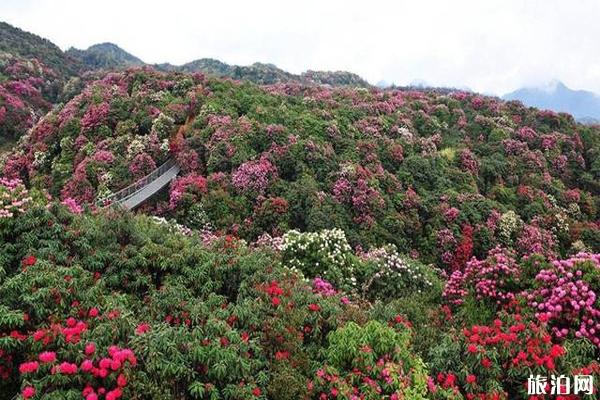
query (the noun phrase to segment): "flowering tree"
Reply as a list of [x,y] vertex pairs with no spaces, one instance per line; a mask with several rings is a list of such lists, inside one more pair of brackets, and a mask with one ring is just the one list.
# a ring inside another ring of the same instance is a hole
[[277,176],[277,170],[273,164],[265,157],[261,157],[258,161],[249,161],[240,165],[238,169],[232,174],[232,182],[233,186],[242,192],[253,192],[259,194],[263,194],[269,185],[269,182]]

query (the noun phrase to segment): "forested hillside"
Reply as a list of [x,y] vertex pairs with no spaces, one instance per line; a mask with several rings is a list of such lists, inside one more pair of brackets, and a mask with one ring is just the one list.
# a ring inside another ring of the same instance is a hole
[[56,46],[47,40],[0,22],[0,145],[16,140],[25,132],[42,116],[51,109],[53,103],[60,101],[64,90],[69,91],[69,86],[65,87],[68,81],[79,73],[81,66],[75,61],[68,57]]
[[[267,64],[256,64],[243,71],[211,59],[188,72],[99,62],[100,70],[75,74],[70,84],[53,86],[70,76],[44,63],[44,47],[29,54],[10,52],[1,60],[0,123],[4,135],[19,139],[0,164],[0,399],[262,399],[433,400],[591,399],[597,393],[600,376],[600,127],[577,124],[571,115],[524,107],[522,103],[453,90],[379,89],[364,85],[354,74],[309,72],[297,77]],[[162,191],[131,212],[104,201],[112,194],[138,181],[170,159],[180,168],[178,176]],[[539,397],[526,394],[530,376],[589,375],[597,378],[591,394]]]

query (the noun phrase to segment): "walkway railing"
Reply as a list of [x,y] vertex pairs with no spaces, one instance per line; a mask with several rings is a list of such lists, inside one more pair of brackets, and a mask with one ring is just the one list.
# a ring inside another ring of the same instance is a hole
[[[96,207],[104,207],[123,204],[127,206],[127,201],[140,193],[154,182],[160,180],[159,187],[154,190],[150,191],[146,197],[143,197],[141,201],[144,201],[155,193],[159,189],[165,186],[176,176],[179,171],[179,167],[174,159],[170,159],[147,175],[125,188],[106,197],[96,201]],[[137,203],[125,208],[133,208],[140,202],[134,202]],[[167,179],[159,179],[163,176],[168,174]]]

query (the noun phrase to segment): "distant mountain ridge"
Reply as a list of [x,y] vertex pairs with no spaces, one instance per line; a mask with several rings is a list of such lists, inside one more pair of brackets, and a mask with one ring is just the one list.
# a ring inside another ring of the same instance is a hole
[[297,75],[286,71],[270,63],[257,63],[247,66],[230,65],[215,59],[207,58],[203,58],[179,66],[175,66],[170,64],[161,64],[155,65],[156,68],[168,71],[175,71],[192,73],[197,72],[240,80],[248,80],[260,84],[271,84],[289,82],[296,82],[304,84],[309,84],[339,86],[349,86],[370,87],[371,85],[365,80],[356,74],[344,71],[315,71],[309,70]]
[[137,57],[124,50],[115,44],[107,42],[91,46],[85,50],[70,48],[66,53],[83,64],[89,70],[116,69],[122,69],[134,66],[142,66],[147,65],[163,71],[192,73],[199,72],[220,77],[227,77],[238,80],[248,80],[258,84],[271,84],[289,82],[297,82],[303,84],[370,87],[368,82],[356,74],[344,71],[314,71],[310,70],[298,75],[286,71],[270,63],[255,63],[248,66],[230,65],[219,60],[208,58],[198,59],[179,66],[168,63],[156,64],[147,64]]
[[178,66],[166,63],[154,65],[147,63],[113,43],[106,42],[93,45],[84,50],[73,48],[64,51],[50,41],[37,35],[24,31],[4,22],[0,22],[0,147],[3,143],[14,141],[24,134],[42,118],[53,106],[67,101],[77,95],[90,80],[96,79],[108,71],[125,70],[129,68],[145,66],[156,70],[187,73],[199,72],[217,77],[249,81],[259,84],[293,83],[303,85],[322,85],[360,87],[371,87],[367,81],[355,74],[343,71],[307,71],[299,75],[290,73],[272,64],[257,63],[247,66],[230,65],[215,59],[203,58]]
[[[231,65],[216,59],[208,58],[201,58],[182,65],[174,65],[169,63],[157,64],[149,64],[113,43],[107,42],[93,45],[84,50],[71,48],[65,52],[48,40],[0,21],[0,52],[27,59],[36,59],[57,73],[57,82],[50,96],[45,96],[53,103],[60,91],[58,87],[70,79],[80,77],[84,71],[98,71],[124,69],[139,66],[148,66],[162,71],[185,72],[190,73],[199,72],[209,75],[249,81],[259,84],[290,83],[371,88],[375,87],[355,73],[343,71],[306,71],[300,74],[294,74],[268,63],[256,63],[247,66]],[[527,106],[569,113],[579,121],[587,124],[600,122],[600,97],[592,92],[581,90],[572,90],[561,82],[556,81],[546,87],[522,88],[501,97],[505,100],[518,100]],[[384,88],[401,88],[418,90],[433,89],[439,92],[450,92],[457,89],[449,88],[431,88],[423,81],[416,81],[408,86],[397,86],[381,80],[377,86]],[[46,88],[43,93],[49,93]]]
[[560,81],[553,81],[545,87],[522,88],[501,97],[506,100],[518,100],[527,106],[567,113],[571,114],[579,121],[587,123],[597,123],[600,119],[600,97],[593,92],[582,90],[572,90]]
[[85,50],[80,50],[72,47],[65,53],[67,54],[83,63],[87,67],[93,69],[110,69],[145,65],[145,63],[140,59],[129,53],[113,43],[106,42],[93,45]]

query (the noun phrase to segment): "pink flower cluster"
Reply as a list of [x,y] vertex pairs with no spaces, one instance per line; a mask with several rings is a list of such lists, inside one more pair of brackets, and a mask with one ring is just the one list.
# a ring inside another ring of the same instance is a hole
[[600,254],[581,253],[566,260],[556,260],[552,262],[552,267],[540,271],[535,278],[540,287],[527,294],[529,305],[535,308],[537,317],[549,323],[555,336],[559,338],[564,338],[574,329],[576,338],[584,337],[600,348],[600,310],[597,305],[597,295],[589,279],[600,274]]
[[453,207],[450,207],[444,211],[444,219],[449,223],[454,221],[458,216],[460,212],[457,208]]
[[463,271],[457,270],[453,272],[444,289],[443,296],[446,300],[452,304],[459,305],[463,303],[465,296],[469,293],[469,289],[473,290],[476,298],[480,300],[485,299],[491,300],[498,304],[506,304],[515,297],[515,294],[508,289],[509,283],[519,277],[519,268],[511,254],[507,250],[497,247],[490,251],[487,258],[482,261],[478,260],[474,257],[467,263]]
[[516,155],[521,154],[528,150],[529,148],[527,144],[527,143],[517,140],[510,139],[506,139],[502,141],[505,153],[509,155]]
[[81,120],[81,126],[83,131],[88,131],[93,129],[99,126],[105,122],[108,116],[110,108],[109,104],[105,102],[102,103],[91,105],[83,116]]
[[60,203],[66,206],[73,214],[81,214],[83,211],[83,209],[76,200],[70,197],[67,197]]
[[464,149],[460,154],[460,158],[461,166],[472,175],[477,175],[479,168],[479,163],[476,157],[469,149]]
[[471,104],[474,109],[478,110],[484,107],[485,102],[482,96],[473,96],[471,100]]
[[543,150],[551,150],[555,148],[557,144],[558,140],[558,136],[555,134],[547,134],[541,136],[541,146]]
[[156,168],[156,164],[152,157],[146,153],[143,152],[136,155],[129,166],[129,170],[132,175],[137,179],[141,178],[148,174]]
[[549,231],[533,224],[525,224],[516,243],[516,247],[520,254],[525,258],[527,258],[534,253],[543,255],[549,258],[554,258],[555,254],[554,250],[555,244],[555,240],[553,234]]
[[199,157],[196,151],[192,149],[184,149],[177,153],[177,160],[178,164],[184,172],[189,172],[198,171],[200,167],[200,162]]
[[81,203],[92,203],[94,196],[94,189],[87,177],[86,167],[90,159],[86,159],[78,164],[73,175],[66,183],[61,192],[61,198],[65,199],[68,198],[72,198]]
[[29,97],[39,95],[40,91],[32,85],[33,81],[25,80],[18,80],[12,81],[6,84],[7,89],[20,96],[25,96]]
[[259,194],[263,194],[268,186],[271,180],[277,176],[277,168],[265,157],[261,157],[259,160],[246,162],[240,165],[236,171],[232,175],[232,183],[234,187],[243,192],[247,192],[252,191]]
[[0,219],[5,218],[9,218],[19,213],[23,213],[32,200],[27,190],[20,179],[9,179],[0,177]]
[[378,190],[370,186],[366,179],[362,177],[358,177],[355,182],[351,182],[349,178],[342,176],[334,184],[332,190],[334,198],[339,202],[351,205],[356,215],[355,222],[370,225],[374,222],[373,213],[378,209],[384,207],[385,202]]
[[313,279],[312,285],[313,289],[313,292],[321,295],[327,297],[334,296],[337,292],[331,283],[321,278],[318,277]]
[[568,157],[566,155],[562,154],[555,157],[552,161],[552,166],[560,173],[564,172],[567,166],[568,161]]
[[534,139],[537,137],[537,133],[532,128],[528,127],[523,127],[518,130],[517,135],[518,138],[523,141],[529,141]]
[[110,164],[114,161],[114,156],[111,151],[105,150],[98,150],[93,156],[93,160],[103,163]]
[[[88,381],[82,391],[83,398],[87,400],[98,400],[102,395],[107,400],[117,400],[123,396],[123,390],[127,384],[124,368],[128,365],[132,367],[137,366],[137,360],[132,350],[115,346],[108,347],[108,356],[95,358],[96,348],[95,343],[87,343],[84,352],[86,357],[79,366],[75,363],[67,361],[58,362],[56,351],[43,351],[37,356],[38,360],[24,362],[19,367],[19,372],[24,375],[36,373],[41,370],[42,365],[50,365],[50,374],[57,374],[73,376],[79,374]],[[22,392],[23,398],[31,398],[37,393],[34,387],[28,386]],[[116,382],[116,387],[109,390],[103,380]],[[98,385],[94,387],[91,382],[93,377]]]
[[581,198],[581,193],[579,189],[569,189],[571,190],[566,190],[563,195],[566,201],[570,203],[579,203]]
[[405,193],[405,197],[403,203],[404,207],[409,208],[415,208],[419,206],[421,202],[421,198],[420,197],[412,187],[408,187],[408,188]]
[[192,174],[174,180],[171,184],[170,191],[169,207],[173,209],[177,206],[183,197],[183,195],[187,192],[191,193],[195,195],[199,194],[203,194],[207,192],[207,180],[203,176]]

